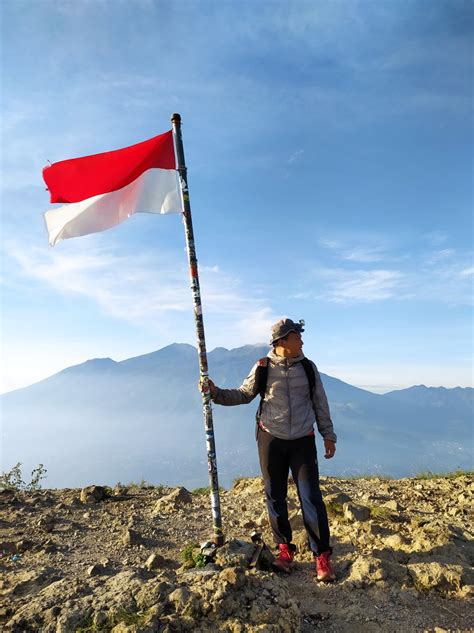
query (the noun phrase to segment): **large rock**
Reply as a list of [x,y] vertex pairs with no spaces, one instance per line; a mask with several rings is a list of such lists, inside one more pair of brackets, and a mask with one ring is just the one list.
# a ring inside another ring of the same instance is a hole
[[380,559],[370,556],[359,556],[352,565],[348,579],[348,581],[358,587],[362,587],[372,585],[378,582],[383,581],[387,578],[387,573],[384,568],[383,563]]
[[157,501],[154,510],[154,514],[166,513],[167,512],[174,511],[184,506],[191,504],[193,500],[191,493],[185,487],[179,487]]
[[180,587],[171,592],[168,598],[169,602],[172,604],[177,612],[192,616],[199,614],[199,598],[197,594],[185,587]]
[[81,490],[80,499],[82,503],[94,504],[98,503],[106,498],[106,491],[104,487],[92,485],[84,488]]
[[457,592],[461,589],[463,572],[463,568],[461,565],[444,563],[435,561],[425,562],[408,563],[408,571],[413,580],[416,588],[420,590],[430,590],[434,589],[442,593]]
[[222,547],[218,548],[215,559],[217,564],[226,567],[230,566],[235,567],[248,567],[249,564],[255,551],[256,546],[252,543],[236,539],[233,539],[227,543]]

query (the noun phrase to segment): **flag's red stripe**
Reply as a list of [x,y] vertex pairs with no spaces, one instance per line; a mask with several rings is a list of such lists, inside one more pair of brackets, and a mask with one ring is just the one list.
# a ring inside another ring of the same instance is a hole
[[140,143],[118,150],[58,162],[43,169],[43,177],[50,193],[52,203],[64,202],[69,203],[78,202],[100,194],[108,193],[122,188],[137,179],[142,173],[151,168],[175,169],[176,165],[173,142],[172,130]]

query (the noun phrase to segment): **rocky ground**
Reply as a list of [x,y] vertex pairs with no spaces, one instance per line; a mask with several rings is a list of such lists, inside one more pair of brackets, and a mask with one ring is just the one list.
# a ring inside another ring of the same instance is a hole
[[474,560],[472,508],[474,478],[462,476],[455,478],[386,480],[378,478],[356,479],[323,478],[322,485],[329,512],[338,580],[326,586],[316,583],[311,555],[307,552],[305,535],[294,488],[290,490],[291,519],[298,551],[296,568],[289,577],[264,569],[248,568],[254,549],[249,534],[257,528],[271,544],[263,499],[263,491],[260,479],[242,479],[221,496],[227,545],[218,549],[213,563],[207,563],[195,545],[210,537],[209,500],[205,491],[189,492],[181,488],[118,486],[113,489],[101,488],[0,492],[0,628],[7,632],[39,631],[47,633],[214,631],[306,632],[320,630],[352,633],[474,631],[472,564]]

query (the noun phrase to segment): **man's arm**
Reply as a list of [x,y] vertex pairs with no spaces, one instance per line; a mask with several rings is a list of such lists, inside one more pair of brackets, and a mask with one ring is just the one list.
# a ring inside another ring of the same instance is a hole
[[315,373],[315,386],[313,394],[313,405],[316,416],[316,421],[319,432],[324,439],[325,440],[335,443],[337,441],[337,437],[334,431],[333,425],[330,414],[329,407],[325,391],[321,379],[320,375],[315,364],[312,363]]
[[213,390],[211,387],[211,397],[214,403],[226,406],[231,406],[250,403],[255,398],[258,393],[258,386],[256,382],[256,372],[258,364],[256,363],[240,387],[235,389],[223,389],[213,385]]

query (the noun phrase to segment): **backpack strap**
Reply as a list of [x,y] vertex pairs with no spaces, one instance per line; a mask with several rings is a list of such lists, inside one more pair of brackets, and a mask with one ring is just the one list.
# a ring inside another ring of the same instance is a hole
[[301,362],[305,371],[309,383],[310,395],[311,401],[313,401],[313,396],[315,388],[316,379],[313,365],[308,358],[304,357]]
[[268,357],[264,357],[257,361],[256,377],[256,381],[258,388],[258,392],[263,400],[265,394],[268,375]]
[[256,414],[256,420],[257,424],[256,429],[256,436],[258,433],[259,420],[262,408],[266,390],[266,386],[268,377],[268,357],[264,357],[257,361],[256,376],[256,382],[260,396],[260,402]]
[[258,434],[260,427],[260,415],[262,412],[263,400],[265,397],[265,392],[267,388],[268,368],[268,356],[257,361],[257,368],[255,372],[255,378],[260,396],[260,403],[258,407],[257,411],[255,415],[255,439],[258,439]]

